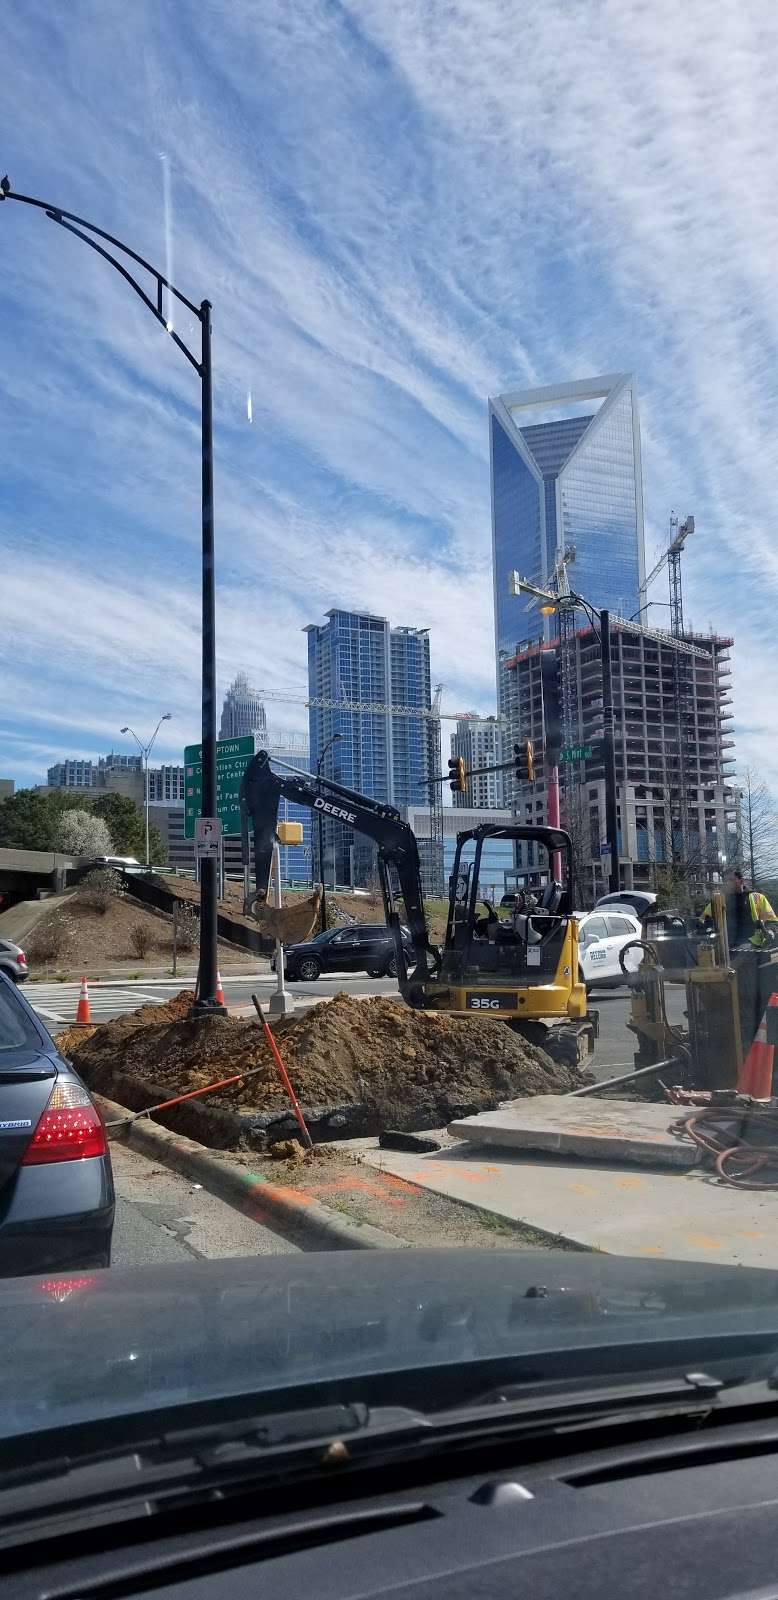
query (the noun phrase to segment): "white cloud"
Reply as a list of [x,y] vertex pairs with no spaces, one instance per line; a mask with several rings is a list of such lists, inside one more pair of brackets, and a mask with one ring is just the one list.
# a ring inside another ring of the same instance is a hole
[[[712,16],[708,2],[558,0],[528,13],[518,0],[371,0],[182,4],[174,52],[165,9],[145,0],[123,9],[80,0],[77,25],[33,0],[7,18],[4,46],[9,169],[19,186],[71,204],[164,259],[160,150],[171,170],[176,271],[186,292],[215,300],[220,672],[243,667],[265,687],[305,683],[304,625],[335,603],[367,605],[397,622],[431,626],[434,673],[446,681],[448,703],[490,705],[493,678],[484,396],[507,385],[636,368],[641,391],[649,548],[664,536],[671,506],[698,519],[684,565],[687,617],[736,634],[735,679],[743,750],[768,745],[778,510],[776,212],[772,200],[778,107],[766,90],[778,64],[778,12],[765,0]],[[197,723],[198,398],[196,377],[103,264],[40,217],[2,208],[4,324],[1,426],[18,489],[4,518],[4,537],[15,553],[20,528],[28,542],[23,566],[13,560],[1,644],[35,714],[112,727],[106,704],[152,710],[163,685],[183,726]],[[40,74],[46,75],[45,145],[40,120]]]

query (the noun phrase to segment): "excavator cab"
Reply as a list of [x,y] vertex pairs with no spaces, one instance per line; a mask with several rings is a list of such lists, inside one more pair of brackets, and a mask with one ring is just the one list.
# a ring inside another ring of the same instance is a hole
[[[572,878],[572,845],[569,835],[561,829],[535,826],[484,824],[459,834],[451,880],[447,925],[439,979],[430,980],[425,987],[425,1004],[442,1010],[501,1016],[532,1041],[543,1046],[559,1058],[580,1064],[593,1050],[597,1029],[597,1017],[588,1014],[585,987],[579,976],[577,924],[569,901]],[[548,881],[536,889],[527,889],[503,896],[499,908],[480,894],[484,845],[495,839],[532,843],[547,856]]]

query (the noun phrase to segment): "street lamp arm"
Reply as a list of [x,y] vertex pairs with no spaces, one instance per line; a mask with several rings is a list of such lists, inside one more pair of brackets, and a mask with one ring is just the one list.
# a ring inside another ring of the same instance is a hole
[[155,742],[155,741],[160,728],[163,721],[168,720],[168,714],[164,714],[159,720],[153,734],[152,735],[147,747],[149,754]]
[[129,725],[125,725],[127,726],[120,731],[125,732],[129,732],[135,740],[142,754],[144,754],[146,749],[139,737]]
[[[168,322],[162,311],[162,289],[166,289],[201,321],[203,315],[202,308],[195,305],[154,267],[130,247],[97,226],[74,214],[35,198],[19,194],[9,189],[0,192],[0,199],[16,200],[42,210],[47,217],[78,237],[116,269],[161,324],[198,373],[202,375],[201,364]],[[156,305],[130,271],[109,251],[104,249],[91,234],[103,239],[136,262],[155,279],[157,291]]]
[[570,598],[574,604],[576,606],[583,610],[589,621],[598,643],[600,642],[600,634],[599,627],[600,611],[584,598],[577,594],[571,594]]

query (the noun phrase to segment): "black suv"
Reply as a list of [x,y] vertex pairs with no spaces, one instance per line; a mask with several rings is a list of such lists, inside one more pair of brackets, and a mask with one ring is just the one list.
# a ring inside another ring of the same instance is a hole
[[[384,925],[353,924],[337,930],[330,930],[302,943],[287,946],[284,951],[286,976],[291,981],[299,979],[308,982],[317,979],[322,972],[366,972],[373,977],[381,976],[396,977],[397,969],[394,947],[388,928]],[[408,958],[412,957],[413,949],[409,931],[403,927],[403,942]],[[270,966],[275,967],[274,957]]]

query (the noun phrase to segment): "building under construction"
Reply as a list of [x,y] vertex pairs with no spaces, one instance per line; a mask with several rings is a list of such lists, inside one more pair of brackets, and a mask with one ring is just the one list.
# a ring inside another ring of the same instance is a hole
[[[737,793],[733,785],[734,751],[730,655],[732,639],[687,632],[679,642],[657,631],[612,619],[612,669],[621,887],[655,887],[659,869],[673,867],[695,891],[703,888],[731,855],[736,826]],[[579,872],[578,897],[584,905],[608,887],[602,847],[606,837],[602,675],[599,640],[590,626],[572,630],[565,650],[566,690],[572,714],[566,718],[577,747],[592,753],[562,764],[562,822],[573,835]],[[503,665],[503,688],[512,742],[532,738],[538,774],[543,774],[544,727],[541,655],[559,649],[559,644],[536,641],[519,648]],[[546,817],[545,783],[541,778],[533,784],[515,787],[513,809],[521,820]],[[518,880],[532,879],[535,863],[527,857],[527,846],[517,862]]]

